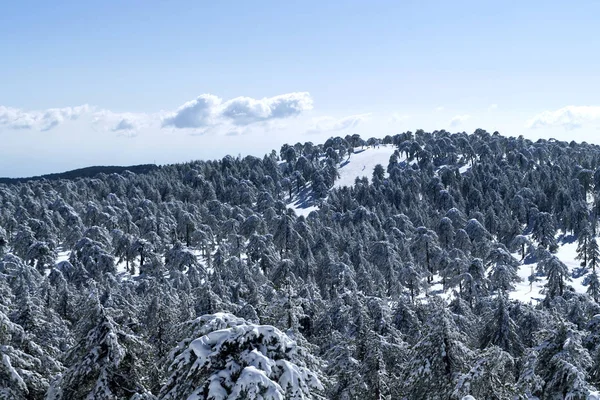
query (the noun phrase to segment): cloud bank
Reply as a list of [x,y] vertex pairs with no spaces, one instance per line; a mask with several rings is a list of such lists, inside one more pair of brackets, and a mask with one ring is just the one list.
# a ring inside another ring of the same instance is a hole
[[90,116],[93,125],[97,128],[129,136],[133,136],[142,129],[150,127],[181,129],[192,129],[209,128],[224,125],[231,127],[244,127],[257,123],[262,123],[294,117],[313,108],[313,102],[309,92],[295,92],[259,99],[248,97],[237,97],[226,101],[212,94],[202,94],[195,99],[185,103],[174,111],[151,113],[121,113],[84,105],[75,107],[55,108],[39,111],[28,111],[16,108],[0,106],[0,128],[17,129],[27,129],[43,131],[51,130],[67,121],[75,120],[84,115]]
[[600,123],[600,106],[567,106],[557,110],[551,111],[545,111],[535,116],[527,122],[526,127],[533,129],[548,127],[562,127],[568,130],[579,128],[587,123],[599,121]]
[[246,97],[239,97],[226,101],[214,95],[206,94],[184,104],[175,111],[166,115],[162,120],[162,127],[187,128],[203,128],[218,125],[224,123],[230,123],[237,126],[244,126],[259,122],[263,122],[276,119],[282,119],[298,115],[313,108],[312,98],[308,92],[295,92],[267,98],[257,99]]
[[309,128],[308,133],[318,133],[332,131],[337,131],[341,130],[354,128],[361,123],[365,121],[369,118],[371,114],[367,113],[368,114],[360,114],[348,116],[342,118],[326,117],[315,118],[313,121],[313,125]]
[[452,118],[449,123],[451,127],[456,127],[460,125],[471,118],[471,117],[472,116],[464,114],[466,115],[457,115]]
[[27,111],[15,108],[0,106],[0,127],[4,126],[13,129],[34,129],[42,131],[48,131],[68,120],[76,120],[82,115],[89,112],[91,109],[87,104],[75,107],[53,108],[41,111]]
[[389,119],[390,122],[394,122],[394,123],[398,122],[402,122],[407,120],[411,117],[408,115],[402,114],[395,112],[393,113],[392,113]]

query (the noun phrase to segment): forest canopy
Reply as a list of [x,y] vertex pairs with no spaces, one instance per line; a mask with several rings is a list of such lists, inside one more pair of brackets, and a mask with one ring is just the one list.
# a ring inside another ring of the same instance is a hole
[[[0,183],[0,399],[443,399],[588,399],[600,386],[600,323],[597,228],[600,206],[600,147],[593,144],[507,137],[479,129],[472,134],[417,131],[366,139],[356,135],[331,138],[322,144],[305,143],[287,144],[262,157],[246,156],[125,170],[101,169],[43,179]],[[335,186],[342,166],[377,145],[390,147],[391,156],[348,186]],[[542,288],[538,296],[521,302],[515,294],[519,287],[537,284]],[[561,257],[561,248],[576,242],[577,269]]]

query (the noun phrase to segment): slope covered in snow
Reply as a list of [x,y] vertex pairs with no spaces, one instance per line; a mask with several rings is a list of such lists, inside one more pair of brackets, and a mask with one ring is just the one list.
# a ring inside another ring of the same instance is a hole
[[[535,280],[532,283],[529,278],[536,273],[537,265],[537,260],[530,257],[526,257],[521,264],[518,272],[521,282],[517,283],[514,291],[510,293],[510,298],[527,303],[536,303],[543,300],[545,296],[544,289],[548,279],[544,276],[535,276]],[[578,273],[581,268],[579,261],[575,259],[577,255],[576,249],[578,245],[576,241],[570,237],[559,242],[559,246],[557,251],[554,255],[568,267],[571,280],[567,282],[567,286],[571,286],[576,293],[586,293],[588,287],[584,284],[587,274]],[[520,259],[520,255],[512,254],[515,258]]]
[[[397,148],[392,145],[380,145],[373,147],[356,148],[351,156],[340,163],[338,167],[339,176],[335,181],[333,188],[337,188],[354,185],[356,179],[365,177],[371,180],[375,166],[379,164],[385,169],[387,169],[390,157]],[[299,216],[308,216],[311,212],[320,209],[313,201],[311,189],[306,186],[286,205],[291,209]],[[399,158],[399,162],[405,159]]]
[[352,186],[357,178],[367,177],[371,180],[375,166],[380,163],[386,169],[389,163],[390,157],[396,149],[393,145],[382,145],[374,147],[370,147],[362,149],[356,149],[349,159],[342,162],[338,168],[339,178],[335,181],[334,188],[345,186]]

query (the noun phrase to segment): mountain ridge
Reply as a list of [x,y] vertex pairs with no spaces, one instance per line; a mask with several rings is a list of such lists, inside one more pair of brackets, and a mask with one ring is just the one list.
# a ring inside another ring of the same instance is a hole
[[68,179],[87,178],[92,178],[102,173],[106,174],[117,173],[121,173],[125,171],[130,171],[134,173],[148,173],[161,167],[155,164],[137,164],[139,165],[123,166],[99,165],[86,167],[60,172],[28,177],[19,177],[15,178],[5,177],[0,177],[0,184],[14,184],[31,181]]

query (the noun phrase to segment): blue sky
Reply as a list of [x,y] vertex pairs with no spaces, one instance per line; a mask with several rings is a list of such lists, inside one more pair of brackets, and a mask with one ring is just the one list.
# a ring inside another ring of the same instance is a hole
[[584,140],[600,143],[600,30],[598,22],[600,2],[386,1],[221,2],[185,1],[60,1],[52,2],[24,1],[3,4],[0,20],[0,176],[27,176],[98,164],[166,163],[234,154],[261,154],[286,142],[308,141],[319,142],[331,136],[358,133],[364,137],[381,136],[419,128],[473,132],[477,127],[511,136]]

